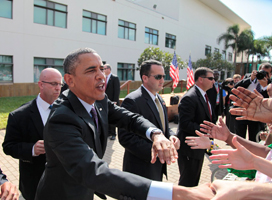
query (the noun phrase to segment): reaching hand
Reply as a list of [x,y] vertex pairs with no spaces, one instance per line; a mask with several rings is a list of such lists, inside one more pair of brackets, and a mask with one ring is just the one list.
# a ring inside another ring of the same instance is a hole
[[227,149],[213,150],[210,152],[214,155],[210,156],[210,159],[218,159],[211,162],[214,164],[222,164],[224,165],[219,165],[219,168],[232,168],[240,170],[247,170],[254,169],[254,154],[253,154],[247,150],[244,146],[239,143],[236,136],[234,136],[232,140],[232,142],[236,149]]
[[213,138],[220,140],[225,141],[227,140],[230,134],[230,132],[228,128],[224,122],[223,123],[222,117],[219,117],[219,123],[216,125],[211,122],[207,121],[203,121],[204,124],[200,124],[200,131],[207,133],[207,136]]
[[224,200],[237,199],[241,199],[240,197],[244,196],[244,191],[239,191],[239,189],[243,186],[245,182],[235,181],[231,181],[215,180],[210,186],[212,190],[216,193],[214,197],[210,200]]
[[177,186],[173,186],[173,192],[172,199],[175,200],[181,200],[179,199],[186,200],[211,200],[214,195],[209,183],[205,183],[207,184],[203,184],[196,187],[187,187]]
[[211,147],[211,143],[208,137],[205,136],[205,134],[203,134],[197,130],[194,132],[200,137],[188,136],[186,138],[185,143],[187,143],[187,145],[191,146],[191,149],[209,149]]
[[1,189],[0,198],[4,200],[18,200],[19,198],[19,192],[16,186],[9,182],[6,182],[1,185]]
[[156,157],[158,156],[160,160],[161,163],[165,163],[165,160],[168,165],[170,165],[172,161],[174,163],[178,157],[177,151],[176,150],[174,144],[165,137],[162,133],[163,132],[156,132],[158,133],[154,133],[152,137],[153,143],[151,151],[151,163],[153,163],[153,165],[156,161]]
[[230,109],[230,113],[233,115],[237,115],[242,116],[235,119],[240,120],[247,120],[260,121],[266,123],[271,123],[272,119],[272,99],[265,99],[261,96],[258,95],[257,91],[254,93],[244,88],[240,87],[237,88],[232,90],[233,94],[237,95],[239,97],[233,96],[235,95],[230,95],[230,99],[234,101],[235,103],[234,105],[242,107],[243,108],[234,108]]

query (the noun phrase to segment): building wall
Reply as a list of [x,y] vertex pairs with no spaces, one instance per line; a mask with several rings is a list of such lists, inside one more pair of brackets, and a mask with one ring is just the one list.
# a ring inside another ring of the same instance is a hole
[[[13,56],[13,83],[33,83],[33,79],[34,57],[55,58],[64,58],[70,52],[80,47],[89,47],[95,49],[104,61],[112,65],[112,69],[113,73],[117,74],[117,63],[134,63],[136,69],[138,58],[145,48],[150,46],[159,47],[161,50],[173,53],[175,49],[165,48],[165,32],[176,36],[176,52],[184,61],[188,61],[190,53],[193,62],[200,58],[205,58],[205,45],[212,46],[212,53],[215,47],[220,49],[220,54],[223,49],[223,41],[219,46],[216,40],[219,35],[226,31],[227,27],[234,24],[232,22],[215,11],[200,1],[196,0],[171,0],[167,6],[164,0],[149,1],[150,3],[140,4],[148,1],[110,0],[55,0],[54,2],[63,4],[68,6],[67,24],[67,28],[63,28],[33,23],[34,10],[33,1],[25,0],[13,1],[13,19],[0,18],[0,55],[9,55]],[[95,34],[82,31],[82,13],[83,9],[105,15],[107,16],[107,34],[103,35]],[[132,41],[118,38],[118,18],[136,24],[136,41]],[[159,30],[159,46],[144,43],[145,31],[145,27],[147,27]],[[186,79],[186,68],[180,71],[180,79]],[[135,71],[135,80],[140,80],[139,72]],[[172,6],[174,14],[167,14]],[[156,9],[152,8],[155,3],[157,5]],[[228,49],[227,54],[233,50]]]

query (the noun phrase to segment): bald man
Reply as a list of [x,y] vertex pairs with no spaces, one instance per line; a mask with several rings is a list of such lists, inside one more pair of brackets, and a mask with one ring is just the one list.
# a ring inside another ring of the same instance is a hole
[[27,200],[34,200],[37,186],[45,167],[46,159],[43,138],[43,130],[50,112],[52,103],[59,97],[62,84],[62,76],[60,72],[53,68],[46,68],[41,72],[38,84],[40,92],[35,99],[23,105],[9,114],[4,142],[2,144],[5,154],[10,155],[14,158],[19,159],[19,169],[20,173],[19,188],[23,196]]

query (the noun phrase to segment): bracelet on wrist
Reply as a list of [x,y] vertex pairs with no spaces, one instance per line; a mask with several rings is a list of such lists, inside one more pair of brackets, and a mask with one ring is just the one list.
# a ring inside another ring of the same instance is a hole
[[207,149],[207,153],[211,154],[211,151],[214,150],[218,149],[220,147],[213,141],[215,140],[210,140],[211,144],[210,149]]

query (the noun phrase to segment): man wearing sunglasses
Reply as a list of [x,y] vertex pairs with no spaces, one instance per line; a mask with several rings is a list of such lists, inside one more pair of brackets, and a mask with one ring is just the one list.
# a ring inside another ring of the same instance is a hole
[[5,138],[2,145],[5,154],[10,155],[14,158],[19,159],[19,169],[20,173],[19,188],[23,196],[27,200],[34,200],[37,186],[44,170],[46,161],[43,137],[43,130],[50,112],[51,110],[51,106],[58,97],[60,93],[62,84],[62,76],[60,72],[53,68],[46,68],[41,72],[38,84],[40,91],[39,95],[33,100],[23,105],[9,114],[7,125]]
[[195,130],[200,131],[200,125],[204,120],[209,121],[215,123],[215,116],[213,108],[206,93],[206,91],[213,87],[214,82],[214,78],[213,71],[210,69],[205,67],[201,67],[196,70],[194,76],[195,81],[195,85],[183,96],[181,100],[178,108],[179,114],[179,120],[177,135],[179,137],[181,145],[178,151],[178,162],[180,174],[179,185],[190,187],[197,186],[199,181],[200,176],[204,157],[205,150],[197,149],[191,149],[185,142],[186,136],[196,136]]
[[[148,60],[143,62],[140,68],[140,76],[143,84],[135,91],[127,95],[122,104],[122,106],[132,112],[140,114],[154,124],[159,129],[163,130],[164,135],[176,144],[176,148],[179,148],[179,140],[169,128],[167,113],[165,103],[158,93],[163,87],[165,75],[163,67],[161,63],[155,60]],[[162,181],[163,174],[167,175],[166,170],[166,164],[162,164],[159,159],[153,164],[150,163],[151,156],[150,153],[152,146],[152,141],[137,135],[124,129],[119,129],[118,135],[120,144],[125,148],[123,163],[123,171],[130,172],[153,180]]]

